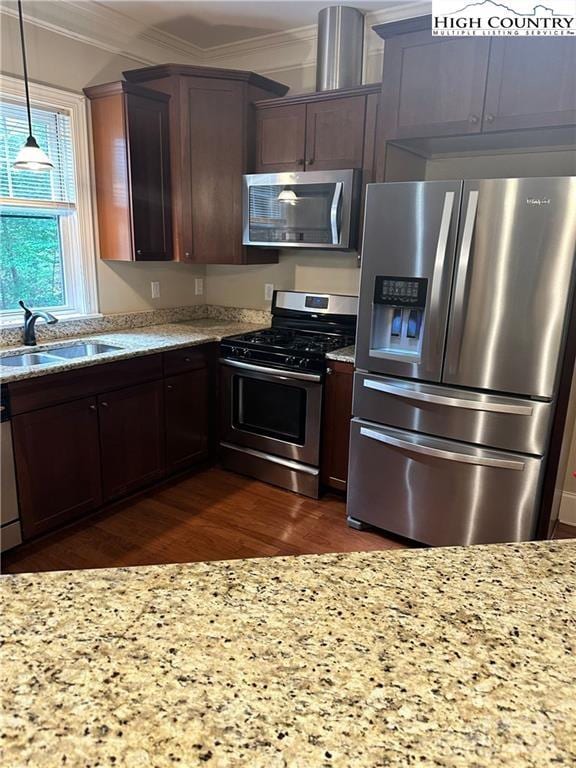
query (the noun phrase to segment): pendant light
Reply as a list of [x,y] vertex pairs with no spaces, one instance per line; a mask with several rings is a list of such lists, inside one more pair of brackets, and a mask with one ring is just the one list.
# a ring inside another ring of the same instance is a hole
[[12,166],[15,170],[45,171],[49,171],[54,168],[53,164],[43,150],[39,147],[37,142],[32,133],[32,125],[27,67],[22,9],[22,1],[18,0],[18,8],[23,64],[24,79],[29,133],[26,143],[19,152]]

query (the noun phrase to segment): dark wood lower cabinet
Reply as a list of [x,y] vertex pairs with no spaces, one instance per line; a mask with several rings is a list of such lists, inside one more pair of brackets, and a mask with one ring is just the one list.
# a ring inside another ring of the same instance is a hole
[[206,367],[165,379],[165,419],[166,441],[166,466],[168,472],[176,471],[208,456],[210,452],[210,436],[211,406],[210,369]]
[[163,384],[160,380],[104,394],[98,397],[103,496],[103,501],[108,501],[127,494],[161,477],[164,472]]
[[90,397],[63,404],[45,408],[13,417],[12,424],[21,516],[24,537],[29,538],[42,533],[89,512],[102,504],[98,431],[98,418],[96,398]]
[[352,399],[354,366],[350,363],[334,361],[329,361],[329,369],[326,381],[324,396],[324,403],[321,466],[321,480],[324,485],[340,491],[346,491],[347,483],[350,425],[352,410]]

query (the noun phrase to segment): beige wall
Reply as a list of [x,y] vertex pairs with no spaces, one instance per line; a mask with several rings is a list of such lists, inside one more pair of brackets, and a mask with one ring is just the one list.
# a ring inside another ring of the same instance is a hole
[[[204,274],[204,268],[175,264],[142,265],[129,263],[123,264],[103,262],[99,261],[97,267],[100,312],[109,313],[186,305],[202,302],[204,297],[194,295],[194,277]],[[27,48],[30,79],[49,85],[78,92],[87,85],[103,83],[120,78],[123,70],[142,66],[141,62],[128,58],[26,23]],[[0,72],[21,77],[22,69],[17,23],[15,19],[2,14],[0,18]],[[160,282],[160,299],[152,299],[150,284],[152,280]]]

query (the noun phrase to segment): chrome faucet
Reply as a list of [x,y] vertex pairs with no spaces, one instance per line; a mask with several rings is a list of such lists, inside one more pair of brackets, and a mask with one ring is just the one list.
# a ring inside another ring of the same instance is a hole
[[35,332],[35,324],[38,319],[43,319],[49,324],[55,324],[59,320],[53,315],[43,311],[31,311],[20,299],[19,304],[24,311],[24,344],[28,346],[35,346],[37,343]]

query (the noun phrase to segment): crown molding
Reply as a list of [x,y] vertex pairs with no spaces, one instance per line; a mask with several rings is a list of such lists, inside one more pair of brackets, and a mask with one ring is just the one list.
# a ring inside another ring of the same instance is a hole
[[[265,74],[316,66],[317,24],[259,36],[227,44],[203,48],[153,27],[142,28],[130,17],[94,2],[87,3],[80,0],[59,0],[55,2],[43,2],[39,0],[28,0],[24,8],[24,16],[27,23],[128,58],[145,65],[163,64],[168,61],[177,64],[190,64],[245,69]],[[365,17],[365,70],[367,58],[381,55],[383,42],[370,28],[375,25],[430,13],[430,2],[400,0],[383,9],[367,13]],[[14,0],[0,0],[0,13],[17,18],[17,7]]]
[[[27,23],[63,36],[133,60],[146,65],[163,63],[169,60],[177,63],[198,64],[202,57],[202,49],[178,37],[153,28],[139,28],[137,23],[123,14],[102,6],[96,2],[82,2],[78,0],[58,0],[58,2],[43,2],[39,0],[29,0],[24,5],[24,18]],[[12,0],[0,0],[0,13],[18,19],[17,4]]]

